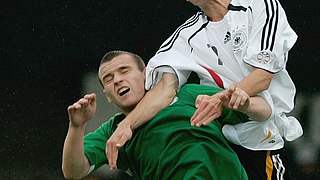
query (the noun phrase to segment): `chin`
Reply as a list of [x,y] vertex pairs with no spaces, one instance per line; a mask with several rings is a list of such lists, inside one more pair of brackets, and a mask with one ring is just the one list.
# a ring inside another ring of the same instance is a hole
[[121,103],[121,107],[123,107],[120,109],[127,109],[131,110],[135,108],[134,107],[139,103],[135,101],[136,102],[131,102]]

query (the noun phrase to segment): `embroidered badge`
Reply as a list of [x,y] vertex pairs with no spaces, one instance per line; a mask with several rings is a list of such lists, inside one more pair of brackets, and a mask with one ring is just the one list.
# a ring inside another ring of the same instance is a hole
[[227,32],[224,39],[224,44],[225,44],[231,40],[231,34],[228,30]]
[[233,41],[232,39],[233,47],[234,51],[237,51],[246,44],[247,40],[247,38],[244,32],[245,31],[239,30],[235,32],[233,36]]
[[267,51],[261,51],[257,56],[257,62],[263,64],[267,64],[271,62],[272,60],[271,61],[271,56],[269,52]]

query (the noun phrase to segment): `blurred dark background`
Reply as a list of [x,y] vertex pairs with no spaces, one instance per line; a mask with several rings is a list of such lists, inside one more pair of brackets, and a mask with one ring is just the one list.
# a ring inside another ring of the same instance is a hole
[[[67,131],[68,123],[66,107],[83,94],[81,83],[84,75],[89,72],[96,72],[99,61],[106,51],[119,49],[131,51],[141,55],[147,61],[153,55],[164,40],[182,23],[194,13],[197,9],[183,0],[142,0],[136,1],[122,0],[112,1],[100,0],[74,1],[38,0],[22,1],[13,0],[0,2],[0,143],[0,179],[62,179],[61,168],[61,158],[63,142]],[[302,104],[297,112],[302,124],[306,128],[310,127],[315,120],[310,118],[310,105],[320,92],[320,80],[319,76],[320,60],[320,22],[319,6],[314,5],[316,1],[280,0],[287,13],[289,22],[299,37],[297,42],[290,53],[287,68],[296,85],[299,97]],[[303,142],[296,144],[289,144],[293,173],[297,179],[318,179],[320,174],[319,157],[319,146],[316,147],[315,157],[313,161],[299,162],[304,157],[297,158],[299,148],[304,148]],[[305,139],[314,147],[313,140],[307,140],[313,135],[306,130]],[[320,112],[319,108],[314,112]]]

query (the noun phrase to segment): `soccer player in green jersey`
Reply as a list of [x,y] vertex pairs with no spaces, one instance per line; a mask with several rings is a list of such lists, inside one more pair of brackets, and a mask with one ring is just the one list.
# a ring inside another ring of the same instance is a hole
[[[133,136],[131,132],[126,135],[132,139],[122,146],[114,157],[120,157],[114,160],[117,168],[126,170],[130,169],[134,179],[220,179],[233,180],[247,179],[247,175],[235,153],[229,145],[228,141],[223,136],[221,130],[223,124],[233,124],[248,121],[248,116],[257,119],[270,116],[271,109],[262,98],[245,96],[247,102],[236,111],[227,109],[221,109],[221,117],[205,126],[199,127],[190,125],[190,119],[196,109],[196,100],[199,94],[204,95],[216,95],[216,101],[221,101],[227,105],[233,90],[226,90],[222,91],[218,88],[200,85],[189,84],[182,87],[177,94],[173,94],[176,98],[171,104],[158,113],[153,119],[136,129]],[[106,54],[101,61],[98,75],[108,101],[116,104],[123,111],[112,117],[93,132],[84,135],[84,130],[87,122],[94,116],[96,109],[96,94],[88,94],[68,107],[69,123],[69,129],[64,143],[62,168],[65,178],[82,178],[102,165],[108,163],[106,152],[106,144],[109,145],[108,139],[126,116],[140,101],[146,93],[144,86],[145,76],[145,67],[141,58],[133,53],[121,51],[113,51]],[[144,109],[148,112],[153,109]]]

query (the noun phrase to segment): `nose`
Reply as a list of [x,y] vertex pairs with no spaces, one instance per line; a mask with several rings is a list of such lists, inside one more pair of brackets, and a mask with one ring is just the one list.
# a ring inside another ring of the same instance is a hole
[[123,76],[122,78],[121,74],[116,73],[115,75],[114,73],[114,83],[117,84],[121,83],[123,80]]

